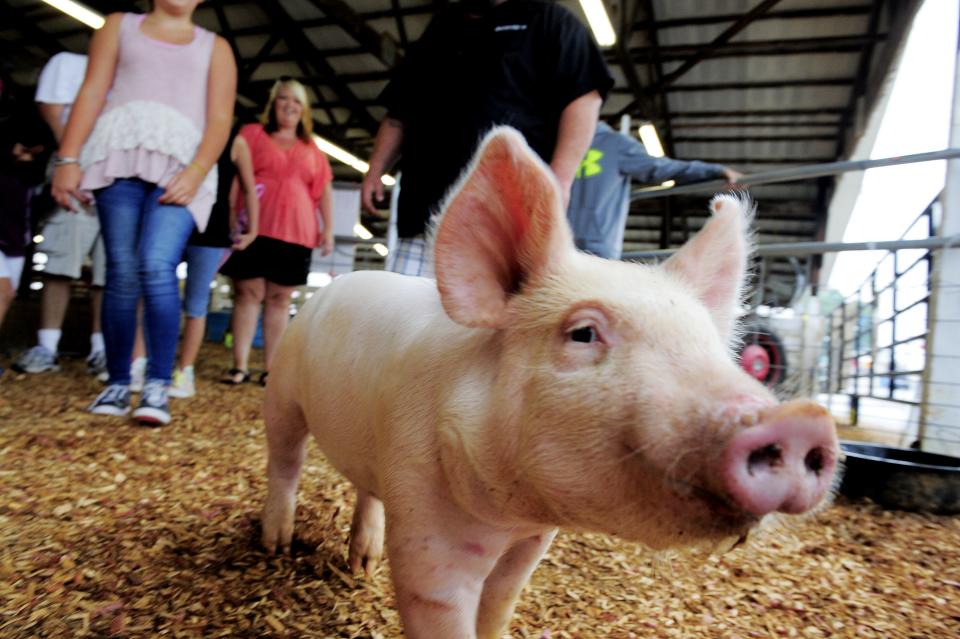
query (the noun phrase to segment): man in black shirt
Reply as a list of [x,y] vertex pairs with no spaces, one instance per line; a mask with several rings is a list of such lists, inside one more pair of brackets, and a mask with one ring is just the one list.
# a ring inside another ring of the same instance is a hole
[[410,274],[433,275],[425,252],[423,237],[428,221],[468,163],[485,132],[495,125],[510,125],[522,132],[531,146],[553,170],[567,199],[578,166],[592,138],[601,103],[613,82],[600,53],[583,24],[563,7],[543,0],[465,0],[436,16],[399,68],[382,96],[389,112],[380,125],[362,192],[364,207],[373,211],[373,197],[382,198],[382,177],[400,157],[402,176],[397,222],[401,248],[388,258],[388,269]]

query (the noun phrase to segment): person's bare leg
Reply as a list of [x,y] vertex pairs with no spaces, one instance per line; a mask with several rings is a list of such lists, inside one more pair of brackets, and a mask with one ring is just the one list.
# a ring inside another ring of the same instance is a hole
[[67,279],[51,277],[45,277],[41,298],[40,329],[62,329],[70,298],[71,281]]
[[1,328],[6,314],[16,295],[16,291],[13,287],[12,282],[9,278],[0,278],[0,328]]
[[133,350],[132,355],[132,359],[147,358],[147,352],[144,334],[142,312],[142,301],[141,304],[138,308],[137,325]]
[[101,320],[102,312],[103,288],[99,287],[92,287],[90,291],[91,317],[91,333],[102,333],[102,328]]
[[296,287],[279,285],[271,282],[267,282],[264,309],[263,327],[264,337],[264,367],[269,373],[273,355],[282,336],[289,322],[289,307],[292,294]]
[[183,370],[194,365],[202,343],[205,331],[206,317],[191,317],[187,316],[185,319],[181,343],[181,350],[180,355],[179,368]]
[[260,311],[260,306],[264,298],[265,280],[261,278],[234,280],[234,307],[231,320],[231,328],[233,339],[234,368],[244,371],[249,371],[249,356],[256,330],[257,321]]

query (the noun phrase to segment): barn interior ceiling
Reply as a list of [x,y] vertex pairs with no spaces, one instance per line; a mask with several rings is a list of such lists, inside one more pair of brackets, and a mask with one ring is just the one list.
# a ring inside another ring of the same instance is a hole
[[[844,159],[861,131],[920,0],[604,0],[618,36],[616,44],[603,50],[616,83],[601,113],[616,129],[625,114],[634,123],[654,122],[668,156],[717,162],[751,173]],[[364,159],[369,156],[377,126],[385,111],[378,98],[398,61],[448,0],[205,0],[196,13],[199,24],[224,36],[233,48],[239,65],[239,115],[249,120],[256,116],[274,79],[287,75],[301,80],[310,90],[318,133]],[[91,29],[38,0],[4,0],[0,2],[0,51],[19,81],[31,84],[50,55],[62,50],[85,52]],[[833,177],[752,188],[759,203],[758,236],[760,243],[822,240]],[[633,202],[625,236],[625,252],[678,246],[700,227],[706,216],[706,196],[682,195]],[[799,279],[817,276],[816,260],[799,265],[778,259],[768,266],[771,302],[788,295]],[[144,9],[143,3],[106,0],[85,0],[85,4],[101,13]],[[355,169],[336,163],[338,180],[360,181]],[[376,235],[383,235],[383,223],[373,218],[363,218]],[[564,6],[583,18],[577,0],[560,0]],[[364,250],[362,259],[376,262],[380,256]]]

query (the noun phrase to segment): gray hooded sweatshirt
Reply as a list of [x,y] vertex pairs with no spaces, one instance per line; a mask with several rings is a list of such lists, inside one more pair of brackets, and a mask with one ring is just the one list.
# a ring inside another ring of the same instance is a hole
[[714,179],[723,177],[723,166],[699,161],[682,161],[664,157],[651,157],[640,141],[616,131],[604,122],[599,122],[590,148],[578,170],[572,188],[568,215],[577,248],[602,257],[617,259],[621,256],[632,178],[638,181],[638,185],[657,185],[669,180],[685,183]]

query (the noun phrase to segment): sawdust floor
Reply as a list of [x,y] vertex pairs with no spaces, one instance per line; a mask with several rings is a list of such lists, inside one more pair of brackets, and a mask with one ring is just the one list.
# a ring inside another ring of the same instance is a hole
[[[235,389],[214,383],[229,362],[222,346],[204,345],[197,397],[174,403],[174,424],[159,430],[140,429],[121,419],[90,416],[83,411],[98,389],[78,361],[68,362],[63,372],[31,376],[3,375],[0,391],[0,637],[401,637],[387,570],[369,581],[346,575],[345,554],[352,499],[347,487],[316,450],[310,451],[298,516],[298,540],[292,557],[268,557],[258,549],[258,509],[265,489],[260,387],[250,384]],[[960,637],[960,519],[883,511],[872,504],[841,501],[817,517],[765,535],[721,558],[693,561],[688,558],[655,559],[641,547],[596,535],[561,534],[524,593],[511,628],[511,637],[699,638],[842,637],[911,638]]]

